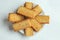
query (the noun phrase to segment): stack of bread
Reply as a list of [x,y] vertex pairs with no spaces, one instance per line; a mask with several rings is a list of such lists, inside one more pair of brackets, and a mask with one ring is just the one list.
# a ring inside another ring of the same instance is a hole
[[38,5],[37,4],[34,8],[33,5],[33,3],[31,2],[25,2],[24,6],[20,6],[17,10],[16,13],[9,13],[8,20],[12,23],[14,24],[12,26],[14,31],[24,30],[24,34],[27,36],[32,36],[34,34],[34,30],[36,33],[37,31],[38,33],[39,29],[40,31],[43,26],[43,24],[49,24],[49,16],[45,15],[40,15],[42,11],[42,8]]

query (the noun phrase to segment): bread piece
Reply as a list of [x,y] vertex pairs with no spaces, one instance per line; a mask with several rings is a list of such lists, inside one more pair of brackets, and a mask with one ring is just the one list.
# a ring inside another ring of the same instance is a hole
[[33,18],[37,15],[39,14],[37,13],[32,10],[30,10],[26,8],[21,6],[20,8],[19,6],[17,13],[20,14],[21,14],[28,17]]
[[31,10],[33,10],[38,13],[41,13],[42,12],[42,8],[38,5],[37,5]]
[[25,2],[25,5],[24,6],[29,9],[32,9],[33,7],[33,3],[31,2]]
[[13,24],[13,27],[14,31],[18,31],[24,29],[28,27],[31,27],[30,21],[31,20],[27,19],[26,20],[16,23]]
[[30,27],[26,28],[24,31],[25,31],[25,35],[28,36],[32,36],[33,34],[33,29]]
[[30,21],[33,29],[37,32],[38,31],[43,27],[43,25],[38,23],[35,19],[31,19]]
[[42,16],[39,15],[34,18],[40,23],[47,24],[49,24],[49,16],[44,16],[46,15]]
[[8,20],[13,23],[16,22],[21,21],[25,18],[24,17],[15,13],[10,13],[8,17]]

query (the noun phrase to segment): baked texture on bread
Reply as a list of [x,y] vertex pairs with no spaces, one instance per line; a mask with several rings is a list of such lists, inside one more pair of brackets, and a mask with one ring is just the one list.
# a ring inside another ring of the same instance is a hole
[[31,27],[31,24],[29,19],[26,19],[26,20],[19,22],[13,24],[13,27],[14,31],[18,31],[24,29],[28,27]]
[[47,24],[49,24],[49,16],[43,15],[41,16],[39,15],[34,18],[40,23]]
[[38,23],[35,19],[30,19],[31,25],[33,29],[37,32],[38,31],[43,27],[43,25]]
[[42,12],[42,8],[38,5],[37,5],[31,10],[33,10],[38,13],[41,13]]
[[33,3],[31,2],[25,2],[24,6],[29,9],[32,9],[33,7]]
[[26,28],[24,31],[26,36],[32,36],[33,34],[33,29],[30,27]]
[[33,18],[37,15],[39,14],[34,11],[26,8],[22,6],[20,8],[19,6],[17,13],[28,17]]
[[24,17],[15,13],[9,13],[8,20],[13,23],[21,21],[25,18]]

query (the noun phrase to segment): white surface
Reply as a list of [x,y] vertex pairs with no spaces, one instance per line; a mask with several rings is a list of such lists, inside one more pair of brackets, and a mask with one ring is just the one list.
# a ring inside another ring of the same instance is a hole
[[[0,40],[60,40],[60,0],[0,0]],[[44,10],[45,14],[50,16],[50,24],[45,25],[43,29],[39,32],[38,31],[35,35],[34,33],[34,36],[28,37],[26,37],[17,32],[15,32],[9,29],[9,23],[7,21],[7,17],[9,12],[14,12],[17,8],[23,4],[25,4],[23,3],[27,1],[30,1],[37,4],[41,5],[42,9]]]

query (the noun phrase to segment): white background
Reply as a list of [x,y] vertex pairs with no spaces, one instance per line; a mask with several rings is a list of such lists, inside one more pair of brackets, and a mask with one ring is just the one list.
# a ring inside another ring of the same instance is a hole
[[[0,0],[0,40],[60,40],[60,0]],[[39,4],[42,8],[44,10],[45,14],[50,16],[50,24],[48,24],[44,25],[43,29],[35,34],[33,35],[35,36],[28,37],[24,36],[17,32],[15,32],[9,28],[13,27],[8,25],[10,25],[7,20],[7,19],[9,12],[13,12],[16,11],[17,8],[23,4],[25,3],[23,2],[25,2],[28,1],[32,2],[36,4]]]

